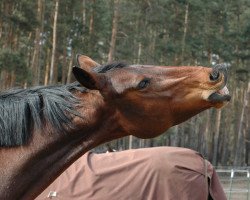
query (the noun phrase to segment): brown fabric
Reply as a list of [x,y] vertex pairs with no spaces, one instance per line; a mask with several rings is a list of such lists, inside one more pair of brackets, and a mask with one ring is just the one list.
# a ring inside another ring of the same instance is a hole
[[209,191],[214,200],[225,200],[226,198],[216,173],[210,163],[205,164],[205,160],[195,151],[183,148],[173,147],[158,147],[154,148],[149,148],[102,154],[87,153],[78,160],[50,185],[36,200],[49,199],[48,195],[56,197],[50,197],[52,199],[75,200],[167,200],[207,200],[208,183],[205,177],[210,179]]

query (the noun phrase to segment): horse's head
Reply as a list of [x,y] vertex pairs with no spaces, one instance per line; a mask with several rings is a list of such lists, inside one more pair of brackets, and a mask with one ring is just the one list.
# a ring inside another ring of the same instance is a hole
[[165,131],[169,128],[186,120],[204,110],[212,107],[221,108],[231,99],[226,86],[227,76],[227,71],[222,65],[215,68],[199,67],[172,67],[144,65],[125,65],[120,63],[103,66],[98,65],[96,62],[85,56],[78,56],[78,63],[81,67],[74,67],[73,72],[77,80],[84,86],[91,90],[98,90],[109,107],[115,110],[117,117],[117,123],[120,123],[128,133],[140,137],[145,138],[157,136]]

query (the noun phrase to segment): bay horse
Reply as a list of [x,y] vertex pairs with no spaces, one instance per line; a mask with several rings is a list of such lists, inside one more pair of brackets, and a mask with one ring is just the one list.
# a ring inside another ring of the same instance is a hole
[[17,89],[0,93],[0,199],[8,200],[19,199],[27,200],[33,199],[40,193],[57,177],[77,159],[89,150],[98,145],[124,136],[131,135],[142,138],[149,138],[157,136],[170,128],[211,107],[221,108],[231,99],[226,86],[227,78],[227,71],[222,65],[214,68],[200,67],[174,67],[142,65],[128,65],[121,63],[115,63],[104,65],[100,65],[90,58],[83,55],[77,55],[78,66],[73,67],[72,72],[78,82],[72,84],[57,86],[41,86],[28,89]]
[[133,149],[122,151],[118,151],[110,153],[98,153],[88,152],[77,160],[67,169],[47,188],[34,200],[56,199],[65,200],[116,200],[120,199],[125,200],[208,200],[225,200],[227,199],[217,173],[211,163],[203,158],[199,153],[190,149],[175,147],[153,147],[149,148]]

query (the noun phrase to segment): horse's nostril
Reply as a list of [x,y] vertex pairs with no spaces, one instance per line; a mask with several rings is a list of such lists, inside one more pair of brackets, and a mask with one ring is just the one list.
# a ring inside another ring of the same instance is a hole
[[215,81],[219,79],[220,75],[220,72],[217,70],[213,70],[211,74],[210,73],[210,77],[209,77],[211,81]]
[[210,76],[210,80],[212,81],[216,81],[220,79],[222,74],[223,74],[224,78],[224,81],[226,84],[227,80],[227,68],[226,66],[222,64],[219,64],[217,65],[213,68],[211,73]]

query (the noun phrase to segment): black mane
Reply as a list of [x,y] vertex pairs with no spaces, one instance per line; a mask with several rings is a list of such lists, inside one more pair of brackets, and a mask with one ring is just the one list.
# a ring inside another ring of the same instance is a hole
[[75,107],[79,102],[75,96],[70,92],[73,90],[84,90],[84,88],[80,87],[79,83],[70,84],[61,86],[40,86],[29,89],[16,89],[0,93],[0,147],[7,147],[23,145],[28,142],[34,129],[39,129],[42,133],[45,124],[49,124],[56,132],[60,133],[70,129],[73,126],[71,122],[73,115],[80,115],[75,109]]
[[[75,90],[83,91],[87,90],[78,83],[72,83],[72,84],[57,86],[40,86],[27,89],[14,89],[0,93],[0,147],[9,147],[18,146],[26,144],[30,138],[34,130],[40,130],[40,132],[45,131],[44,126],[49,124],[49,127],[53,127],[53,131],[60,133],[64,133],[73,127],[72,120],[72,116],[76,115],[81,117],[75,108],[79,101],[70,91]],[[123,63],[114,63],[95,67],[94,70],[98,73],[104,73],[113,69],[126,67],[127,65]]]

